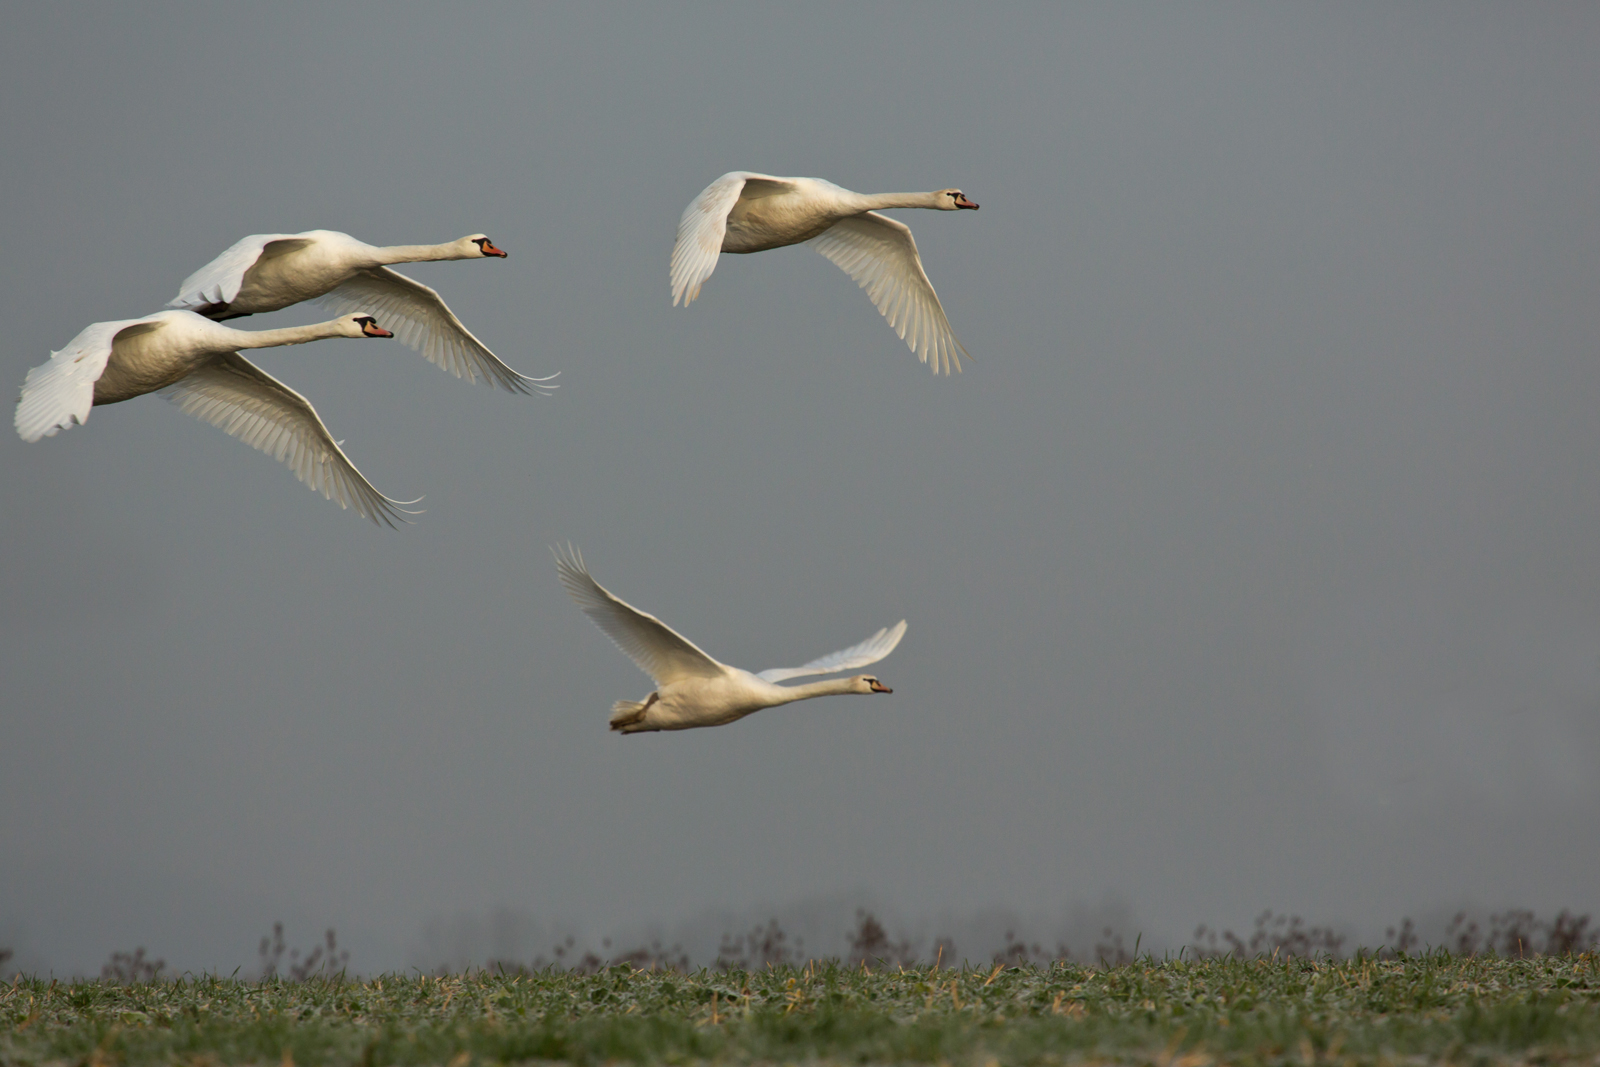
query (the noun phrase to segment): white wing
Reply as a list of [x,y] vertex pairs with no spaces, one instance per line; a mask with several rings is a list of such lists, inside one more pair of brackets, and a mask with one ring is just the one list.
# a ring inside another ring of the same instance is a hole
[[237,297],[246,271],[257,262],[267,244],[274,241],[295,239],[303,236],[296,234],[255,234],[241,239],[209,263],[192,274],[181,284],[179,294],[166,306],[197,311],[209,305],[229,303]]
[[52,353],[50,361],[28,371],[14,418],[15,429],[24,440],[32,442],[86,420],[93,403],[94,385],[104,373],[116,336],[129,327],[143,326],[154,328],[160,321],[152,319],[135,319],[95,323],[84,329],[61,350]]
[[726,675],[726,668],[658,619],[623,602],[597,583],[587,571],[580,553],[569,546],[566,552],[554,549],[561,581],[576,603],[608,637],[660,686],[690,677],[714,678]]
[[794,184],[786,179],[752,172],[734,171],[721,176],[703,190],[686,208],[681,216],[671,260],[671,280],[674,307],[681,299],[685,307],[698,296],[702,285],[713,273],[719,257],[726,231],[727,217],[739,199],[748,180],[768,181],[790,187]]
[[845,218],[811,241],[818,251],[848,273],[865,291],[889,324],[923,362],[930,363],[935,373],[950,373],[951,363],[960,372],[960,355],[968,355],[954,335],[938,297],[923,268],[912,233],[906,225],[873,211]]
[[770,683],[797,677],[851,670],[877,662],[891,653],[901,640],[907,628],[906,620],[902,620],[893,627],[882,629],[866,640],[854,646],[828,654],[797,668],[770,669],[757,676]]
[[423,353],[428,360],[455,375],[475,382],[480,376],[503,389],[526,394],[533,388],[555,388],[542,384],[550,380],[526,377],[503,363],[467,329],[433,289],[383,266],[358,271],[353,277],[315,301],[343,313],[371,312],[406,345]]
[[380,494],[343,453],[307,399],[235,353],[227,354],[211,361],[172,386],[164,394],[181,408],[289,466],[304,484],[377,523],[382,522],[393,528],[397,520],[404,523],[402,503]]

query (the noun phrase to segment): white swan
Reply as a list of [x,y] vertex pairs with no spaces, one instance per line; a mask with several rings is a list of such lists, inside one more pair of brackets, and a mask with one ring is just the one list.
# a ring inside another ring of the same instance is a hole
[[296,234],[259,234],[245,237],[185,280],[169,307],[184,308],[218,321],[281,309],[311,299],[340,312],[366,311],[378,315],[393,328],[398,339],[456,377],[476,381],[480,376],[503,389],[526,394],[533,388],[552,388],[549,378],[528,378],[503,363],[462,324],[435,290],[389,269],[386,264],[508,256],[481,233],[438,245],[371,246],[339,231],[314,230]]
[[955,338],[936,293],[923,268],[909,227],[878,213],[877,209],[922,208],[941,210],[979,209],[956,188],[923,193],[859,194],[818,178],[780,177],[736,170],[716,179],[691,202],[681,217],[671,261],[673,304],[692,302],[715,269],[719,253],[750,253],[808,241],[860,285],[899,336],[937,373],[961,369],[958,353],[968,354]]
[[766,670],[758,675],[718,662],[656,618],[626,604],[598,584],[587,571],[581,555],[569,546],[566,552],[554,548],[561,581],[578,605],[658,686],[643,702],[617,701],[610,722],[611,730],[626,733],[687,729],[727,724],[763,709],[818,696],[893,692],[873,676],[861,675],[789,687],[773,684],[784,679],[854,669],[883,660],[897,645],[907,629],[904,620],[857,645],[826,655],[801,667]]
[[325,323],[252,333],[227,327],[186,310],[164,310],[142,318],[96,323],[83,330],[45,364],[29,370],[15,414],[14,425],[23,440],[33,442],[86,421],[92,406],[112,404],[162,389],[181,408],[290,466],[301,482],[370,519],[393,526],[405,504],[380,494],[349,460],[306,398],[244,359],[237,350],[292,345],[331,337],[392,337],[370,314],[350,314]]

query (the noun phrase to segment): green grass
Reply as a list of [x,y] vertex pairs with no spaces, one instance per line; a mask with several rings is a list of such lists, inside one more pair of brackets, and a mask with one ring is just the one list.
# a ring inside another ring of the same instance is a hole
[[0,987],[0,1064],[321,1064],[467,1064],[535,1061],[606,1062],[946,1062],[958,1064],[1107,1061],[1193,1067],[1215,1063],[1452,1064],[1600,1062],[1600,962],[1594,954],[1508,959],[1437,954],[1402,959],[1141,961],[1104,969],[1065,964],[984,969],[854,970],[832,964],[754,971],[675,973],[615,967],[589,975],[555,971],[515,975],[385,976],[368,980],[248,981],[211,977],[122,985],[99,980],[61,982],[24,978]]

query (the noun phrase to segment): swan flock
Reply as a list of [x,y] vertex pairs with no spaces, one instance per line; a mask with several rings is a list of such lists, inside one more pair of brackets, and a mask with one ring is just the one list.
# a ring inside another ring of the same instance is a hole
[[[383,495],[354,465],[307,398],[247,360],[240,352],[336,338],[394,338],[458,378],[518,394],[550,391],[555,375],[531,378],[507,365],[461,322],[437,291],[391,269],[394,264],[508,257],[482,233],[435,245],[373,246],[334,230],[245,236],[184,280],[167,308],[142,317],[94,322],[25,376],[13,421],[19,437],[31,443],[87,421],[92,408],[160,392],[180,408],[288,466],[300,481],[342,507],[389,527],[405,521],[410,503]],[[856,281],[895,332],[935,374],[960,371],[965,349],[955,337],[907,226],[879,212],[903,207],[957,212],[979,208],[959,190],[863,195],[823,180],[732,171],[711,183],[684,209],[670,260],[672,306],[687,306],[698,297],[722,253],[745,254],[808,242]],[[624,734],[726,725],[760,710],[819,696],[893,692],[870,674],[789,686],[777,684],[794,678],[856,670],[889,656],[906,632],[905,620],[855,645],[799,666],[753,673],[720,663],[659,620],[614,597],[591,577],[576,549],[555,552],[559,579],[579,606],[656,684],[643,701],[617,701],[609,727]],[[327,306],[339,317],[311,325],[253,332],[222,325],[229,320],[276,311],[307,301]]]

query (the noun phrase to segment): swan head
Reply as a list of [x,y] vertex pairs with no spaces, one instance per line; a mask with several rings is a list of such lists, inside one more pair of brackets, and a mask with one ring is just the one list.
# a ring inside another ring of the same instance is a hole
[[938,199],[938,207],[943,210],[952,210],[965,209],[978,210],[980,205],[970,200],[958,189],[946,189],[938,191],[935,195]]
[[877,693],[893,693],[892,689],[884,685],[874,676],[863,675],[850,679],[855,687],[853,691],[864,694]]
[[463,245],[464,258],[490,257],[501,258],[508,258],[508,253],[496,247],[486,235],[480,233],[463,238],[459,244]]
[[378,325],[375,316],[365,312],[357,312],[333,321],[341,323],[341,334],[345,336],[358,337],[392,338],[394,334]]

